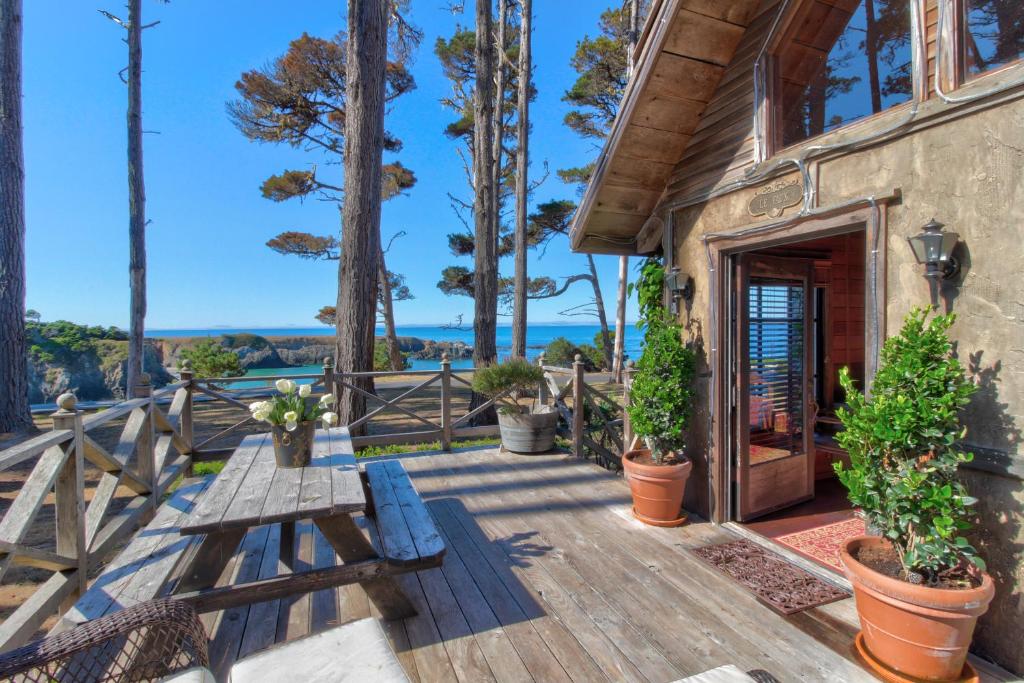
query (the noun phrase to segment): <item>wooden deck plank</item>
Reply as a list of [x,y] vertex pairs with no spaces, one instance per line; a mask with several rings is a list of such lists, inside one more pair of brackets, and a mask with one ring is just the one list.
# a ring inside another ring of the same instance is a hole
[[571,680],[590,681],[603,680],[605,676],[590,657],[583,651],[578,642],[561,624],[548,618],[536,598],[525,591],[515,576],[508,572],[505,563],[493,568],[479,551],[457,522],[445,527],[445,537],[451,547],[456,549],[475,583],[520,653],[531,674],[538,680]]
[[[310,632],[315,633],[341,624],[338,607],[338,589],[324,589],[313,594],[311,598]],[[313,524],[310,531],[313,535],[313,567],[316,569],[333,567],[339,564],[338,558],[332,546]]]
[[[310,617],[311,595],[307,593],[298,596],[282,599],[278,623],[277,641],[281,642],[309,635],[310,625]],[[307,520],[296,523],[295,554],[293,570],[296,573],[307,571],[311,568],[313,556],[312,523]]]
[[[210,658],[210,668],[217,680],[226,680],[229,669],[236,660],[251,606],[244,606],[221,611],[216,626],[210,630],[209,654]],[[227,583],[241,583],[257,580],[270,533],[270,526],[256,527],[246,535],[239,547],[236,559]]]
[[418,577],[412,573],[396,577],[398,584],[408,597],[417,611],[417,615],[404,620],[410,646],[412,650],[418,675],[423,682],[431,682],[448,683],[458,681],[455,669],[442,641],[440,633],[432,615]]
[[[689,554],[653,540],[679,537],[681,530],[652,529],[626,518],[618,525],[608,525],[609,516],[584,504],[610,485],[622,487],[617,481],[590,468],[582,472],[580,480],[570,484],[563,483],[565,468],[575,472],[575,463],[550,455],[551,469],[540,468],[524,475],[525,490],[532,492],[538,489],[550,492],[549,504],[577,502],[570,518],[575,528],[589,529],[588,539],[608,538],[611,542],[602,546],[599,552],[624,564],[636,563],[651,569],[650,588],[659,592],[663,590],[657,583],[669,583],[672,589],[664,596],[682,613],[698,617],[690,632],[697,627],[713,645],[706,653],[712,662],[719,661],[710,654],[725,647],[732,650],[735,663],[752,668],[759,666],[789,677],[811,679],[831,676],[840,670],[852,681],[864,674],[848,652],[823,654],[815,638],[792,623],[770,612],[735,583],[713,576],[715,572]],[[551,515],[549,521],[556,530],[549,537],[559,538],[571,528],[564,519]],[[786,644],[790,652],[763,648],[763,639],[769,635]],[[716,591],[707,591],[704,586],[716,584]],[[591,547],[583,553],[594,553]]]
[[446,555],[444,563],[440,569],[449,585],[458,588],[454,595],[496,680],[500,681],[529,681],[533,679],[512,642],[489,605],[487,599],[477,586],[458,552],[449,543],[449,551]]
[[466,618],[440,568],[418,571],[417,575],[432,616],[458,679],[465,681],[494,681],[495,678]]
[[[274,644],[280,607],[280,599],[251,605],[239,648],[237,657],[241,658],[256,651],[264,649]],[[280,536],[280,525],[272,525],[261,560],[258,579],[268,579],[277,576],[284,571],[279,558]]]

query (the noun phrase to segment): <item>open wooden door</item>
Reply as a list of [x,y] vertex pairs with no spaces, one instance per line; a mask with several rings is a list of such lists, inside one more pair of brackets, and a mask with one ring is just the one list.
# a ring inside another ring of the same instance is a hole
[[814,426],[812,329],[813,325],[813,261],[744,254],[737,259],[735,321],[736,440],[735,463],[737,520],[745,521],[812,498],[814,494]]

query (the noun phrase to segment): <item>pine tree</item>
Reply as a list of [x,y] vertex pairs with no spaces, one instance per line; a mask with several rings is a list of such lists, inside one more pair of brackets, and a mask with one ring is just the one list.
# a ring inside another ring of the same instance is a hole
[[25,237],[24,170],[22,117],[22,0],[0,0],[0,387],[0,433],[24,430],[32,425],[28,401],[27,352],[25,329]]
[[144,326],[147,307],[146,277],[146,256],[145,235],[147,223],[145,209],[145,188],[143,159],[141,85],[142,63],[142,31],[158,24],[158,21],[143,26],[141,0],[128,0],[128,17],[126,21],[108,12],[100,10],[102,14],[123,28],[127,34],[128,55],[127,80],[128,97],[127,120],[128,147],[130,312],[129,339],[126,379],[126,392],[130,397],[143,369]]

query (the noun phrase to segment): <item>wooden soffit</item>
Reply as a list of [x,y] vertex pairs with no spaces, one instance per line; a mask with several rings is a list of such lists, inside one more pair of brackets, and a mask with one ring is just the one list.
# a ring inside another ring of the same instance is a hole
[[574,250],[595,253],[637,254],[637,238],[664,192],[673,169],[682,156],[745,31],[758,8],[759,0],[655,0],[637,48],[637,67],[625,93],[619,113],[595,168],[594,174],[574,218],[570,241]]

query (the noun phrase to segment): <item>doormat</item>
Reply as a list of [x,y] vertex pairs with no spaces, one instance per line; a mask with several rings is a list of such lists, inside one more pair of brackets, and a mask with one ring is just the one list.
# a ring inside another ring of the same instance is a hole
[[862,519],[855,517],[814,528],[777,537],[775,541],[791,548],[802,554],[839,571],[843,570],[840,554],[840,549],[848,539],[866,534],[865,525]]
[[745,539],[722,544],[696,548],[690,551],[703,561],[736,580],[762,602],[778,613],[784,616],[849,597],[849,593],[819,579],[807,572],[787,562],[779,556]]

